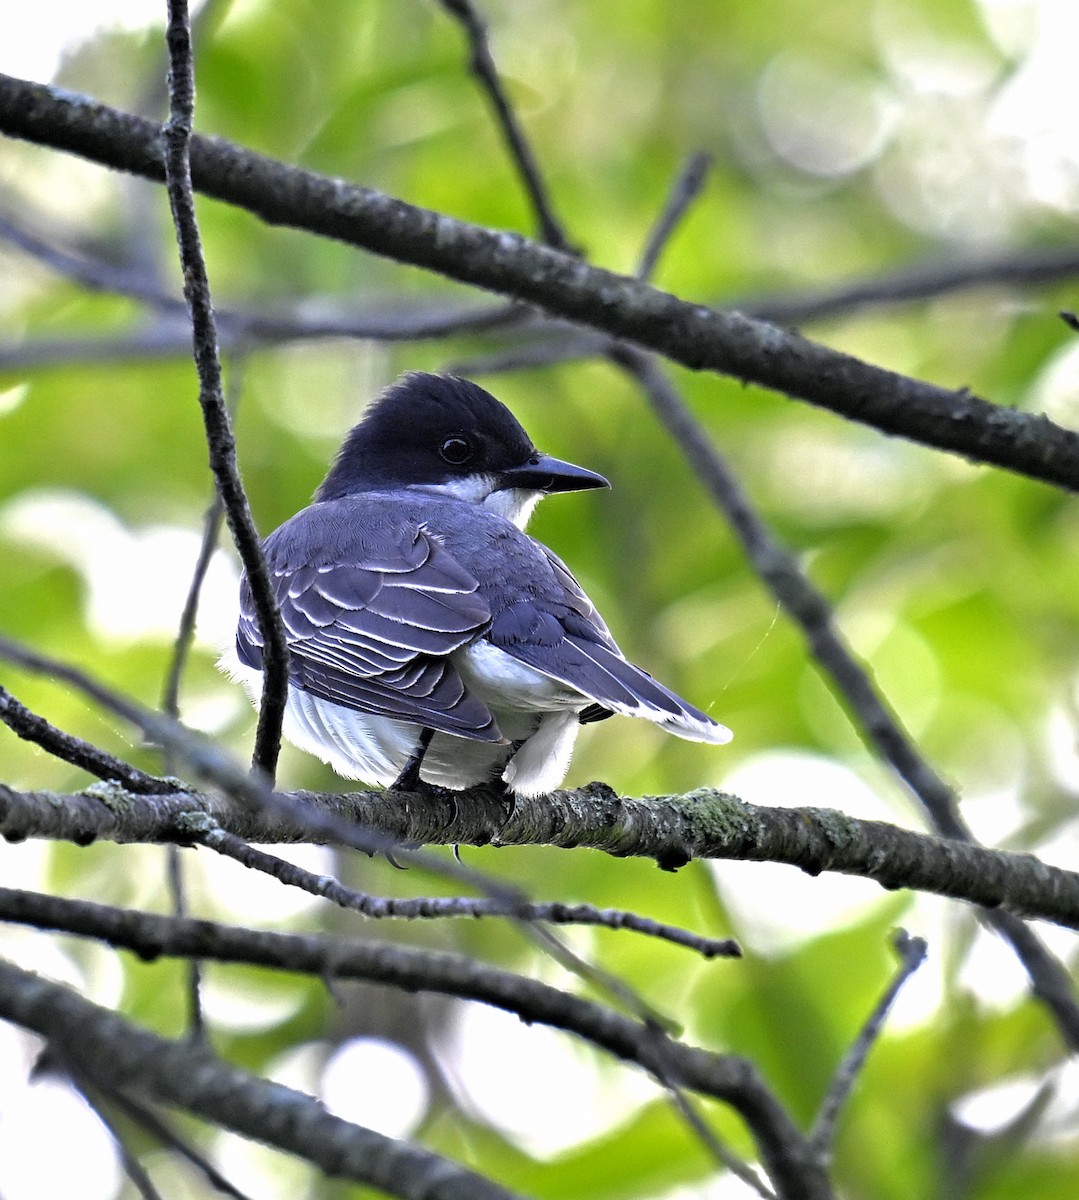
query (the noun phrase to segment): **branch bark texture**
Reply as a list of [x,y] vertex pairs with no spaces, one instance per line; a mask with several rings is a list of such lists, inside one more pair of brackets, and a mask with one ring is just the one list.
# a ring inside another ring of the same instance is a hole
[[[712,370],[798,398],[881,430],[1070,489],[1079,491],[1079,435],[1042,417],[999,407],[966,392],[948,390],[873,366],[761,321],[688,303],[636,280],[594,266],[516,234],[483,228],[414,206],[373,190],[275,161],[216,138],[192,136],[191,165],[194,187],[208,195],[247,209],[268,222],[303,229],[539,306],[548,312],[651,349],[690,368]],[[0,76],[0,131],[161,182],[164,172],[158,125],[88,99],[8,76]]]
[[[758,807],[709,788],[681,796],[620,798],[602,783],[531,799],[520,798],[508,822],[500,795],[480,790],[439,800],[373,791],[343,794],[277,793],[281,801],[272,810],[245,808],[216,795],[179,792],[172,796],[140,796],[111,783],[96,783],[81,793],[17,792],[0,784],[0,833],[11,842],[36,836],[88,844],[100,838],[120,842],[199,842],[217,827],[251,842],[268,843],[312,841],[312,828],[357,827],[406,846],[436,844],[587,847],[618,856],[649,857],[668,870],[700,858],[780,862],[814,874],[831,871],[872,879],[887,889],[910,888],[1079,928],[1079,874],[1049,866],[1030,855],[1014,854],[905,830],[882,822],[859,820],[829,809]],[[308,824],[301,817],[307,806],[322,819]]]
[[[479,1001],[579,1036],[620,1059],[643,1067],[658,1077],[729,1103],[751,1128],[763,1158],[786,1200],[827,1200],[832,1195],[815,1153],[747,1060],[671,1041],[656,1028],[554,987],[457,956],[377,943],[236,928],[213,922],[167,917],[0,888],[0,919],[97,938],[138,953],[143,958],[190,956],[345,979],[361,979],[402,989],[433,992]],[[140,1089],[209,1116],[219,1123],[303,1154],[332,1174],[345,1174],[275,1136],[263,1134],[221,1108],[200,1107],[199,1094],[159,1083],[158,1072],[140,1070],[137,1056],[153,1041],[159,1054],[182,1058],[187,1048],[152,1036],[73,996],[70,1003],[85,1006],[97,1027],[123,1027],[135,1048],[130,1059],[94,1073],[114,1087],[137,1081]],[[396,1155],[420,1177],[435,1156],[383,1138],[370,1149],[389,1164]],[[503,1189],[408,1192],[381,1183],[392,1195],[422,1195],[427,1200],[509,1196]],[[368,1138],[381,1137],[338,1121],[337,1140],[352,1139],[360,1156]],[[41,983],[50,994],[50,1013],[63,1037],[78,1037],[55,1012],[63,989]],[[19,1005],[11,1019],[50,1036],[41,1017]],[[0,1015],[12,1013],[3,991],[16,969],[0,967]],[[445,1173],[478,1178],[443,1160]],[[209,1060],[223,1073],[242,1075],[216,1060]],[[199,1067],[199,1050],[184,1069]],[[97,1059],[88,1060],[87,1073],[97,1066]]]
[[333,1117],[313,1097],[256,1077],[223,1062],[201,1047],[163,1039],[88,1001],[68,989],[0,961],[0,1016],[43,1036],[81,1074],[111,1090],[128,1091],[183,1108],[225,1128],[269,1144],[310,1161],[328,1175],[374,1186],[403,1200],[515,1200],[512,1192],[442,1157]]

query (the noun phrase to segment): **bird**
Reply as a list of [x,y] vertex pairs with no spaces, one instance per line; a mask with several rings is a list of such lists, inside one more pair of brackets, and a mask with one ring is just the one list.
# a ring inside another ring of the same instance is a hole
[[[347,435],[313,501],[264,539],[263,550],[289,648],[289,679],[283,733],[288,741],[327,762],[341,777],[409,792],[433,786],[460,791],[487,782],[513,797],[548,794],[563,781],[580,726],[618,714],[642,718],[683,739],[722,745],[732,733],[626,659],[589,597],[560,558],[524,531],[537,502],[550,494],[610,487],[603,475],[540,452],[510,410],[480,385],[452,375],[411,372],[400,377],[378,396]],[[235,645],[220,665],[243,683],[257,708],[261,699],[264,642],[247,574],[242,579]]]

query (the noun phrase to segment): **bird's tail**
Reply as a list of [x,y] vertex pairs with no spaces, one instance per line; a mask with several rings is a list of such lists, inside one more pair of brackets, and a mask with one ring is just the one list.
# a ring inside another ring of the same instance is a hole
[[619,654],[600,644],[569,635],[556,646],[535,646],[524,643],[503,646],[506,652],[539,671],[579,691],[603,709],[652,721],[669,732],[687,740],[716,744],[728,743],[733,735],[730,730],[687,702]]

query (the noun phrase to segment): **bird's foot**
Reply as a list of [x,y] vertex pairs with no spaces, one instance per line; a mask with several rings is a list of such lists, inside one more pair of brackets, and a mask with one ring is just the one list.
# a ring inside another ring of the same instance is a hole
[[502,812],[502,820],[499,828],[500,832],[515,814],[517,801],[515,793],[507,782],[500,776],[493,779],[490,786],[498,798]]
[[397,792],[422,793],[429,786],[420,777],[420,767],[423,756],[413,755],[408,761],[403,769],[388,789]]
[[419,735],[416,747],[405,764],[401,772],[391,786],[390,790],[401,792],[408,792],[426,794],[427,785],[420,777],[420,769],[434,732],[431,728],[424,728]]

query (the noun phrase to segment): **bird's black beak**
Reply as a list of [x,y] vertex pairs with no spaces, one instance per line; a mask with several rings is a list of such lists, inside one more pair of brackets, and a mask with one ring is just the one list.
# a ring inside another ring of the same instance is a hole
[[580,466],[537,452],[523,464],[504,470],[501,474],[500,489],[519,488],[532,489],[547,493],[564,492],[609,487],[609,481],[601,475]]

